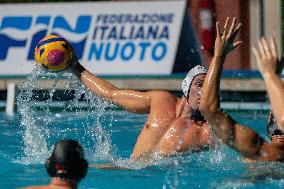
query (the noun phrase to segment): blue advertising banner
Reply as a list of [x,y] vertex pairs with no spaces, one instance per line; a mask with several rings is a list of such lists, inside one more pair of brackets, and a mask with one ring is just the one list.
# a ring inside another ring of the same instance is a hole
[[174,0],[172,1],[116,2],[95,2],[61,3],[19,4],[6,4],[0,6],[0,75],[13,75],[30,73],[33,68],[34,58],[34,49],[38,41],[47,35],[52,34],[60,35],[69,41],[76,50],[79,61],[86,68],[93,73],[98,74],[163,74],[167,75],[172,73],[182,26],[186,5],[186,0]]

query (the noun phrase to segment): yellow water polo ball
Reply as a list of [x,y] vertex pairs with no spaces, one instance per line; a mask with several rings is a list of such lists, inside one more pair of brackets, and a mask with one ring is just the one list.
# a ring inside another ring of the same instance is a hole
[[50,71],[61,71],[65,69],[70,65],[73,55],[73,50],[70,44],[63,38],[59,36],[55,35],[48,35],[39,41],[35,49],[34,55],[36,63],[40,64],[45,68]]

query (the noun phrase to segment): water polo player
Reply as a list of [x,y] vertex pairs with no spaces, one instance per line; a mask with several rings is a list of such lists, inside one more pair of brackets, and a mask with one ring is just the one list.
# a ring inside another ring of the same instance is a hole
[[27,187],[26,189],[44,189],[59,188],[72,189],[76,189],[79,182],[86,176],[88,168],[88,163],[84,158],[84,154],[83,149],[80,144],[76,141],[72,140],[61,140],[55,144],[51,157],[47,159],[45,164],[48,175],[51,177],[51,181],[48,185],[40,186]]
[[[191,149],[198,150],[203,149],[208,146],[209,140],[209,129],[204,119],[199,112],[198,108],[200,99],[202,85],[207,71],[205,67],[199,65],[190,70],[182,84],[184,95],[182,98],[178,98],[169,92],[154,90],[155,91],[142,92],[131,90],[123,90],[119,89],[110,83],[98,77],[86,70],[81,66],[76,57],[74,50],[70,51],[72,48],[66,40],[59,36],[50,35],[40,41],[35,50],[35,56],[36,62],[42,64],[42,67],[51,71],[59,71],[66,70],[66,65],[75,73],[84,85],[97,95],[102,97],[121,107],[130,112],[141,114],[149,114],[148,119],[138,137],[131,156],[132,159],[136,159],[142,156],[144,157],[153,154],[157,154],[152,152],[159,152],[158,154],[169,155],[179,152]],[[62,67],[59,62],[63,64]],[[70,62],[70,56],[72,57]]]
[[75,57],[73,63],[70,64],[73,71],[78,77],[84,85],[97,95],[106,99],[130,112],[138,114],[149,114],[148,118],[138,137],[131,156],[131,159],[135,159],[153,154],[152,152],[158,152],[163,155],[169,155],[191,149],[196,150],[203,149],[208,146],[210,133],[208,126],[198,110],[202,86],[207,70],[205,67],[199,65],[191,69],[183,82],[182,87],[185,95],[181,98],[178,98],[169,92],[156,90],[144,92],[120,89],[108,82],[98,77],[91,73],[79,64],[78,60]]
[[[237,33],[240,26],[239,24],[235,29],[236,21],[235,17],[229,30],[227,30],[229,19],[226,20],[223,35],[219,31],[219,24],[216,25],[217,35],[213,60],[210,65],[208,73],[205,79],[200,106],[200,110],[205,117],[215,134],[221,139],[223,143],[239,152],[247,158],[257,161],[277,161],[284,162],[284,143],[271,143],[264,141],[264,139],[254,131],[248,127],[241,125],[226,113],[220,110],[220,80],[221,74],[227,53],[232,49],[238,46],[242,41],[234,42]],[[266,84],[273,112],[276,118],[277,126],[278,124],[280,130],[284,125],[281,125],[281,118],[284,114],[283,103],[278,100],[282,98],[284,94],[284,86],[281,80],[274,70],[278,57],[275,46],[275,44],[272,40],[269,48],[266,40],[262,39],[259,43],[259,51],[254,48],[253,50],[256,56],[258,64]]]

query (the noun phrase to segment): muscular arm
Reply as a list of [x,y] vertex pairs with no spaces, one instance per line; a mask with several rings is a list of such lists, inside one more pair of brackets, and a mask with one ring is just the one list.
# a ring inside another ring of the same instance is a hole
[[211,128],[217,136],[221,139],[223,143],[239,152],[244,156],[248,158],[260,161],[277,161],[284,162],[284,145],[278,144],[269,144],[264,141],[262,137],[258,135],[255,131],[249,128],[238,123],[226,113],[218,111],[208,116],[208,123],[210,124]]
[[245,156],[250,158],[255,157],[258,153],[260,146],[263,142],[262,138],[256,133],[251,129],[243,126],[239,124],[234,120],[227,114],[223,112],[219,109],[220,103],[219,90],[220,92],[220,80],[222,68],[224,61],[223,57],[214,56],[211,63],[203,85],[202,97],[201,98],[200,109],[207,121],[210,127],[217,136],[221,139],[223,143],[236,150],[240,152]]
[[280,130],[282,130],[283,133],[284,131],[284,99],[283,101],[284,95],[284,85],[279,76],[275,73],[270,73],[263,75],[264,81],[266,86],[270,101],[273,113],[276,119],[276,122]]
[[267,89],[271,105],[273,113],[276,119],[276,122],[279,128],[283,133],[284,131],[284,103],[283,99],[284,95],[284,85],[280,78],[277,74],[276,72],[277,70],[277,66],[283,62],[279,61],[278,60],[278,55],[276,45],[273,39],[271,39],[269,45],[264,37],[260,39],[258,44],[259,48],[258,51],[254,46],[253,51],[255,55],[259,69],[264,79],[265,84]]
[[200,105],[200,109],[202,113],[206,114],[208,112],[206,111],[214,112],[218,111],[218,110],[220,106],[220,80],[222,69],[222,68],[225,58],[220,55],[214,55],[204,82],[203,84],[202,91],[202,95]]
[[227,54],[243,42],[240,41],[234,42],[236,36],[241,25],[239,24],[236,28],[236,21],[235,17],[230,28],[228,32],[227,30],[229,19],[227,18],[223,34],[220,34],[219,29],[219,22],[216,23],[216,30],[217,36],[215,42],[214,56],[211,63],[202,88],[202,96],[200,104],[200,108],[204,115],[211,112],[216,112],[219,110],[220,102],[220,79],[223,67],[224,62]]
[[[220,110],[220,79],[226,54],[223,54],[223,49],[218,49],[220,50],[216,50],[204,82],[203,87],[200,105],[200,110],[205,117],[210,127],[217,136],[221,139],[223,143],[236,150],[240,152],[247,157],[254,157],[258,153],[259,147],[263,142],[263,141],[254,131],[249,128],[240,125],[227,114]],[[216,46],[221,45],[226,45],[222,43],[222,38]]]
[[223,37],[224,35],[226,36],[226,23],[223,36],[221,37],[217,26],[217,34],[218,34],[215,45],[215,54],[210,66],[204,82],[200,106],[200,110],[203,114],[208,122],[209,125],[213,132],[221,139],[223,143],[236,150],[246,157],[257,160],[268,161],[283,161],[284,159],[283,153],[284,149],[283,147],[270,144],[266,144],[262,138],[255,132],[251,129],[247,127],[243,126],[238,123],[232,118],[227,114],[223,112],[219,109],[220,76],[222,71],[224,60],[226,53],[223,52],[230,46],[230,41],[227,40],[230,39],[230,31],[227,37]]
[[117,87],[106,81],[98,77],[86,70],[81,66],[78,69],[78,64],[75,73],[80,79],[83,84],[93,92],[97,95],[106,99],[123,108],[128,111],[135,113],[141,113],[139,114],[149,113],[151,104],[151,98],[152,92],[142,92],[131,90],[121,90],[117,88]]

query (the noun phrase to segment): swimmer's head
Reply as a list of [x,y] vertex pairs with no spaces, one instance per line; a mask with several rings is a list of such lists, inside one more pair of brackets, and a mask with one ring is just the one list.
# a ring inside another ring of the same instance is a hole
[[199,65],[197,65],[191,69],[187,74],[185,78],[182,83],[182,88],[184,97],[187,98],[188,98],[189,92],[193,81],[196,76],[202,74],[207,74],[208,70],[206,67]]
[[47,160],[45,164],[46,166],[47,171],[50,176],[51,177],[55,177],[61,179],[69,180],[73,181],[78,182],[83,178],[84,178],[87,172],[88,164],[86,160],[84,158],[84,154],[83,149],[80,144],[76,141],[72,140],[61,140],[55,144],[51,157]]
[[198,110],[200,102],[202,89],[204,81],[206,76],[207,70],[208,69],[202,66],[198,65],[197,65],[189,71],[186,77],[183,81],[182,83],[182,87],[183,93],[189,107],[194,110]]

